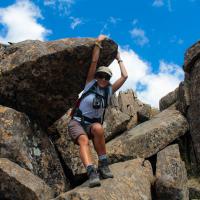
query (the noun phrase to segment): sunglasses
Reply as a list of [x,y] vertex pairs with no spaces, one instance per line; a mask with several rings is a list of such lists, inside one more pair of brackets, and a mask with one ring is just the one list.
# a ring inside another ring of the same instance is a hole
[[97,73],[96,77],[100,79],[104,79],[108,81],[109,81],[111,77],[107,74],[103,73],[105,74],[101,73]]

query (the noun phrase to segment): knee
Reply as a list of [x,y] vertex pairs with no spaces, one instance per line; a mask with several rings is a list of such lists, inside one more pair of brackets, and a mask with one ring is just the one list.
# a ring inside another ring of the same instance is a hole
[[100,123],[97,123],[93,124],[91,128],[91,132],[93,135],[102,136],[104,135],[104,131],[102,125]]
[[77,140],[77,142],[80,146],[84,146],[87,145],[85,146],[89,145],[89,140],[87,136],[85,135],[80,135]]

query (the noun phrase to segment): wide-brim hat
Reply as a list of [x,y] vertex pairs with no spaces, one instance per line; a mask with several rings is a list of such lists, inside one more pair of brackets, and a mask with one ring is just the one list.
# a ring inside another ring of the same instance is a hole
[[102,72],[108,74],[111,78],[112,76],[112,72],[108,67],[104,66],[100,66],[96,71],[96,74]]

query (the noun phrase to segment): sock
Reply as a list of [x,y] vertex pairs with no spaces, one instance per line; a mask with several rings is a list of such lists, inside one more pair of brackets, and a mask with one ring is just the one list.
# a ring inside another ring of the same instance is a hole
[[98,156],[99,160],[99,161],[106,160],[107,160],[107,155],[105,154],[101,155]]
[[86,166],[87,173],[89,174],[89,173],[94,167],[94,165],[92,164],[90,164]]

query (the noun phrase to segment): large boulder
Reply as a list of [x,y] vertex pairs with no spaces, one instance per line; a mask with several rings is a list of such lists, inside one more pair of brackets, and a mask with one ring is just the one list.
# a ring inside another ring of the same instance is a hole
[[31,122],[28,117],[24,114],[7,107],[0,106],[0,158],[7,158],[16,163],[22,167],[32,172],[33,174],[38,176],[42,179],[51,187],[55,190],[57,194],[69,190],[70,188],[69,182],[67,181],[60,162],[57,155],[53,145],[50,141],[46,134],[38,127],[36,123]]
[[193,67],[194,67],[195,62],[199,59],[200,55],[200,41],[198,41],[198,42],[191,46],[186,52],[184,58],[184,64],[183,68],[185,72],[189,73],[191,72]]
[[112,162],[116,162],[120,160],[124,160],[132,158],[136,158],[137,156],[145,158],[149,157],[157,153],[157,152],[165,147],[177,138],[186,133],[188,129],[188,125],[187,121],[183,115],[179,111],[175,110],[170,110],[166,109],[152,118],[152,119],[141,124],[132,129],[127,131],[118,137],[112,140],[106,144],[107,148],[107,153]]
[[145,161],[142,159],[136,159],[111,165],[110,167],[114,175],[114,179],[109,179],[101,180],[101,187],[89,188],[88,181],[82,185],[66,193],[60,195],[54,200],[70,200],[74,199],[79,200],[87,200],[91,199],[94,200],[111,199],[120,200],[125,199],[138,200],[151,199],[151,185],[154,181],[153,176],[151,165],[149,161]]
[[187,133],[176,140],[177,144],[178,143],[181,156],[181,157],[185,163],[186,169],[187,169],[187,173],[189,177],[193,176],[198,175],[198,172],[196,160],[194,148],[190,133],[189,134],[189,130]]
[[185,80],[179,84],[177,96],[176,109],[180,111],[184,116],[187,116],[187,112],[190,105],[190,84],[188,80],[187,79],[187,75],[189,74],[185,73]]
[[48,186],[47,186],[43,180],[34,175],[29,171],[25,169],[5,158],[0,158],[0,199],[23,200],[21,199],[34,200],[48,200],[54,197],[54,193],[52,189]]
[[121,111],[122,112],[129,115],[131,119],[130,120],[127,126],[128,130],[129,129],[137,125],[138,123],[138,119],[137,112],[142,108],[143,104],[142,102],[137,99],[137,95],[136,94],[132,89],[128,89],[127,91],[123,92],[119,92],[118,99],[119,108]]
[[192,140],[194,147],[197,163],[197,168],[200,169],[200,117],[199,119],[200,113],[200,100],[199,102],[200,96],[200,46],[200,42],[198,42],[190,48],[187,51],[185,55],[184,68],[184,69],[187,74],[186,79],[189,84],[190,96],[190,105],[187,112],[187,118],[189,122],[190,126],[190,133],[192,137]]
[[159,113],[159,110],[155,108],[153,108],[148,104],[143,104],[142,108],[137,112],[137,115],[138,123],[142,123],[149,120],[154,116]]
[[127,130],[127,125],[130,119],[130,116],[120,111],[119,108],[114,107],[110,106],[106,109],[105,114],[105,116],[103,125],[105,134],[105,138],[106,142],[114,138],[118,135],[122,133]]
[[162,112],[165,108],[166,109],[175,103],[176,103],[177,99],[178,88],[175,89],[175,90],[169,93],[165,96],[160,99],[159,103],[159,107]]
[[179,110],[185,117],[187,112],[187,111],[190,104],[190,91],[189,93],[190,84],[186,77],[187,77],[187,73],[185,73],[185,80],[181,82],[177,88],[173,91],[169,93],[160,99],[159,103],[159,107],[161,111],[170,107],[171,108]]
[[178,199],[185,200],[189,200],[189,193],[187,185],[187,174],[185,166],[185,164],[182,160],[180,156],[179,148],[177,144],[175,144],[167,147],[159,152],[158,152],[157,156],[156,171],[156,195],[158,200],[174,200]]
[[[38,121],[42,126],[47,127],[62,116],[73,104],[79,93],[84,86],[87,73],[91,60],[95,39],[91,38],[76,38],[74,39],[65,39],[49,42],[43,42],[36,40],[29,40],[9,45],[0,45],[0,104],[6,106],[11,107],[19,111],[25,112],[27,114]],[[117,45],[111,39],[105,39],[102,44],[103,48],[101,51],[98,66],[103,65],[108,66],[116,56],[117,52]]]

